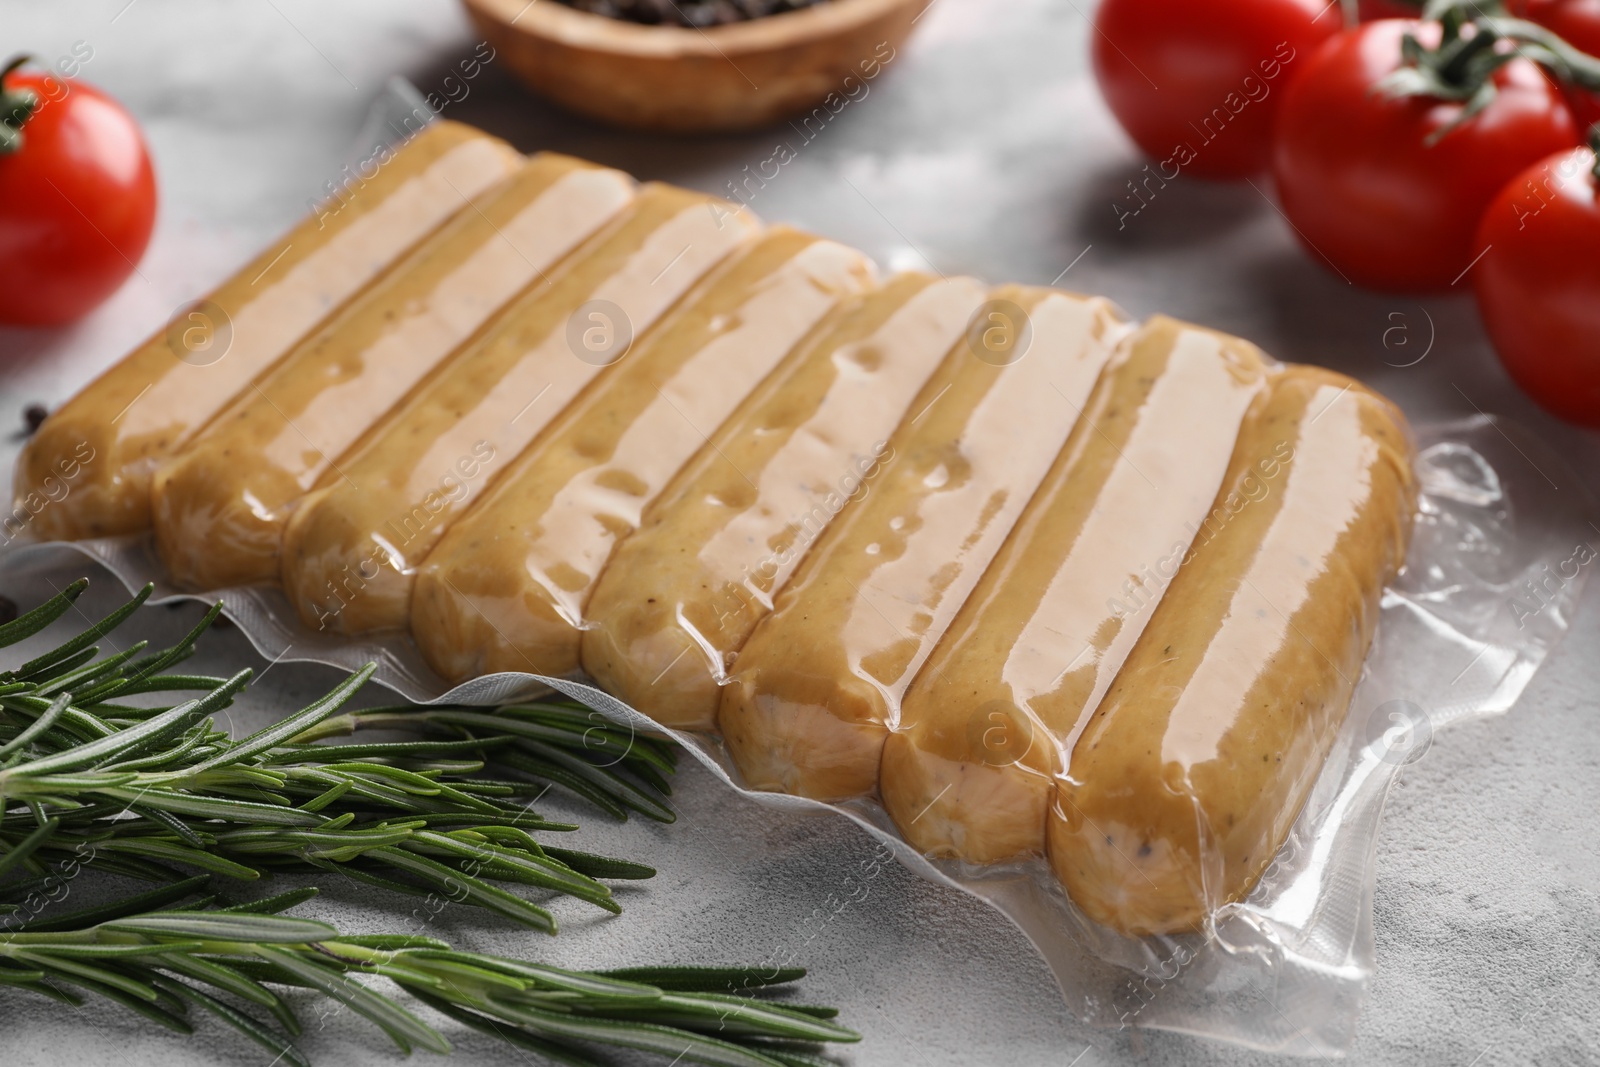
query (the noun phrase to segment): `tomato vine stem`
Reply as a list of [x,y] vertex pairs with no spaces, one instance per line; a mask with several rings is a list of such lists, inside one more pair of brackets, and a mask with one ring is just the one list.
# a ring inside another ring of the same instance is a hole
[[33,60],[31,55],[23,53],[10,60],[0,72],[0,155],[11,154],[21,149],[23,142],[22,126],[39,107],[39,97],[30,87],[12,88],[5,84],[7,78],[25,64]]
[[1440,42],[1430,49],[1415,32],[1402,38],[1402,65],[1376,86],[1378,91],[1392,97],[1420,97],[1464,103],[1460,115],[1428,136],[1427,143],[1434,144],[1489,105],[1498,94],[1493,75],[1513,59],[1524,58],[1536,64],[1559,83],[1600,93],[1600,59],[1582,52],[1549,29],[1523,19],[1510,17],[1498,0],[1431,0],[1422,8],[1421,17],[1440,26]]

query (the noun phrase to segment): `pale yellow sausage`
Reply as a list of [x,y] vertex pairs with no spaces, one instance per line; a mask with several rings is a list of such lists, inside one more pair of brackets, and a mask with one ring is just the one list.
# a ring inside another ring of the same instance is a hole
[[1093,919],[1131,935],[1194,929],[1215,907],[1244,898],[1288,835],[1338,733],[1374,633],[1382,589],[1404,560],[1415,504],[1410,439],[1398,409],[1349,378],[1316,368],[1295,366],[1282,374],[1248,417],[1215,510],[1226,517],[1198,541],[1075,747],[1048,823],[1051,865],[1075,902]]
[[193,312],[181,315],[100,376],[47,419],[19,456],[13,492],[19,509],[35,497],[49,499],[48,505],[33,508],[32,530],[39,539],[77,539],[132,533],[150,526],[150,478],[157,465],[192,436],[317,325],[394,265],[395,259],[463,208],[463,196],[473,197],[510,175],[522,158],[506,143],[456,123],[440,120],[397,149],[375,158],[375,173],[356,175],[337,196],[212,292]]
[[925,853],[987,863],[1043,852],[1046,807],[1065,753],[1148,619],[1146,604],[1156,598],[1206,516],[1228,466],[1240,420],[1267,372],[1260,351],[1243,342],[1157,316],[1129,337],[1101,377],[1059,456],[994,561],[906,692],[898,725],[884,746],[879,785],[886,808],[908,841]]
[[[578,252],[551,284],[523,299],[362,439],[301,503],[285,535],[282,573],[286,591],[308,627],[353,633],[408,625],[415,569],[453,522],[604,368],[615,361],[713,267],[756,235],[760,226],[748,213],[735,217],[708,198],[670,186],[644,185],[630,210]],[[590,351],[587,341],[608,342]]]
[[733,656],[821,531],[891,461],[885,440],[984,297],[983,287],[969,279],[938,280],[904,273],[842,310],[816,340],[763,382],[645,514],[640,529],[618,547],[590,599],[582,645],[582,666],[608,690],[668,726],[711,730],[715,722],[719,685]]
[[711,277],[647,340],[568,408],[477,504],[449,529],[418,571],[412,631],[427,660],[445,677],[458,678],[496,671],[519,670],[558,676],[577,671],[584,604],[616,544],[638,527],[642,511],[743,399],[841,300],[872,286],[872,265],[858,252],[781,227]]
[[209,589],[276,580],[282,532],[293,504],[326,471],[342,472],[338,460],[370,426],[516,296],[546,280],[548,270],[630,202],[633,182],[625,174],[548,154],[528,161],[509,181],[476,199],[453,223],[410,253],[394,272],[303,343],[154,475],[152,497],[157,548],[172,580],[188,588]]
[[869,793],[876,789],[881,750],[904,690],[979,579],[1062,446],[1109,354],[1121,324],[1105,301],[1010,285],[991,293],[985,309],[911,405],[914,416],[889,439],[896,459],[859,503],[845,509],[818,542],[739,653],[729,684],[723,687],[718,726],[747,786],[833,800]]

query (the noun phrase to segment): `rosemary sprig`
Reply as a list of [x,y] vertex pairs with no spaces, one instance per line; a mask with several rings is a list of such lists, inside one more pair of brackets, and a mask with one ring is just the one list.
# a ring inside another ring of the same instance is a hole
[[288,1064],[309,1064],[292,1040],[303,1032],[292,1006],[274,987],[308,988],[376,1024],[407,1054],[416,1048],[447,1054],[451,1044],[439,1030],[359,976],[386,979],[421,1003],[450,1018],[561,1063],[600,1067],[593,1046],[641,1050],[686,1062],[732,1067],[796,1067],[820,1062],[806,1049],[810,1043],[859,1041],[859,1035],[833,1022],[833,1009],[785,1005],[756,994],[804,976],[799,969],[673,967],[606,972],[574,971],[522,960],[454,950],[442,941],[404,934],[345,936],[329,924],[279,914],[315,894],[313,889],[234,907],[208,907],[210,897],[185,911],[161,910],[197,891],[201,879],[193,879],[178,892],[175,887],[0,934],[0,986],[15,986],[76,1005],[87,992],[115,1001],[174,1031],[191,1034],[190,1009],[200,1007]]
[[[226,679],[161,673],[190,654],[217,608],[174,647],[146,655],[144,642],[102,659],[94,643],[132,615],[150,593],[149,586],[129,603],[53,650],[0,675],[0,902],[25,900],[64,865],[91,865],[146,879],[173,880],[186,868],[244,880],[278,871],[335,871],[360,882],[472,904],[553,933],[557,923],[549,910],[503,887],[507,883],[571,896],[614,913],[620,911],[605,880],[653,877],[648,866],[544,844],[532,835],[576,830],[576,826],[542,819],[531,806],[552,783],[563,785],[623,818],[629,808],[659,819],[673,818],[663,801],[674,760],[666,741],[631,736],[570,705],[532,703],[496,712],[467,708],[342,710],[373,672],[370,664],[309,706],[239,741],[215,729],[211,719],[250,681],[248,670]],[[0,646],[34,635],[69,609],[86,584],[80,582],[0,630]],[[406,741],[340,745],[312,743],[365,727],[398,729],[414,736]],[[202,695],[175,705],[139,708],[112,703],[126,694],[203,689]],[[7,872],[30,877],[6,884]]]

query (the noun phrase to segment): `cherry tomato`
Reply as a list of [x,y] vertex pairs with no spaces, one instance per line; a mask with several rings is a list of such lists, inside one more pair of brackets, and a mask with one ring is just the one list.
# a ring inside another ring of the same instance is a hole
[[[1600,0],[1508,0],[1506,6],[1512,14],[1544,26],[1581,51],[1593,56],[1600,56]],[[1569,104],[1582,129],[1600,121],[1600,95],[1576,86],[1566,87]]]
[[1290,75],[1304,63],[1311,50],[1342,27],[1338,4],[1315,0],[1104,0],[1096,15],[1092,54],[1094,71],[1107,104],[1130,137],[1149,156],[1201,177],[1240,177],[1265,170],[1269,163],[1272,119]]
[[1507,371],[1543,408],[1572,421],[1600,428],[1600,257],[1600,193],[1594,173],[1595,155],[1590,149],[1573,149],[1550,157],[1528,168],[1506,185],[1486,211],[1476,234],[1479,244],[1489,249],[1471,271],[1478,304],[1489,334]]
[[1417,97],[1397,98],[1374,90],[1378,83],[1401,63],[1401,38],[1408,30],[1424,36],[1438,25],[1386,19],[1344,32],[1321,47],[1287,89],[1278,116],[1272,165],[1281,204],[1302,243],[1349,281],[1381,290],[1418,291],[1446,289],[1463,274],[1483,247],[1474,243],[1474,232],[1487,204],[1510,178],[1535,161],[1578,142],[1573,120],[1557,89],[1533,63],[1517,58],[1494,74],[1498,92],[1492,103],[1430,144],[1428,140],[1461,118],[1462,103]]
[[17,128],[21,135],[14,149],[0,156],[0,322],[24,325],[56,325],[78,318],[102,302],[125,281],[148,246],[156,209],[156,182],[145,142],[135,121],[121,105],[87,83],[23,70],[5,75],[3,82],[8,102],[16,102],[18,90],[32,90],[37,101]]

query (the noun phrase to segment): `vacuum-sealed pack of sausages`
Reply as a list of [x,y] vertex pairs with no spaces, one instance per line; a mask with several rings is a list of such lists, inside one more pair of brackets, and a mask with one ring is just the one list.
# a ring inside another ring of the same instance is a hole
[[197,341],[176,322],[52,414],[20,458],[1,570],[52,565],[79,552],[162,597],[218,598],[264,656],[353,667],[376,660],[378,682],[417,701],[499,705],[554,690],[638,729],[670,732],[730,786],[763,805],[826,807],[858,822],[917,872],[985,899],[1022,929],[1047,959],[1074,1014],[1097,1026],[1167,1028],[1308,1056],[1347,1049],[1373,965],[1374,842],[1387,788],[1445,724],[1508,710],[1563,631],[1592,558],[1585,502],[1550,479],[1561,462],[1493,419],[1412,428],[1391,402],[1334,371],[1277,362],[1243,340],[1159,316],[1134,324],[1106,301],[1056,290],[878,270],[859,251],[757,218],[738,206],[549,153],[525,158],[478,130],[418,122],[411,106],[389,128],[421,131],[366,155],[372,171],[195,310],[228,328]]

